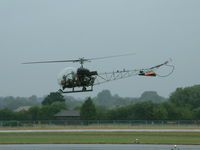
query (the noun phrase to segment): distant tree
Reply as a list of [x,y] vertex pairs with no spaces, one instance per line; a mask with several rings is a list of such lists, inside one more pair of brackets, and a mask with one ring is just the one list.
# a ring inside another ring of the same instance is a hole
[[75,109],[78,107],[76,106],[81,106],[83,104],[83,100],[79,100],[74,98],[75,97],[69,96],[65,96],[64,99],[65,97],[65,102],[67,105],[69,109]]
[[154,106],[155,104],[150,101],[145,101],[147,102],[143,102],[137,103],[135,104],[133,109],[134,117],[136,120],[150,120],[154,119]]
[[189,106],[189,105],[194,108],[200,107],[200,85],[195,85],[195,86],[183,88],[177,88],[175,92],[172,93],[169,99],[169,101],[173,103],[178,106],[187,106],[185,105]]
[[161,103],[165,101],[167,100],[165,98],[158,95],[157,92],[153,91],[147,91],[142,94],[141,97],[137,98],[127,98],[129,97],[123,98],[121,97],[116,94],[113,96],[109,90],[103,90],[97,94],[97,96],[94,101],[95,105],[98,105],[103,106],[107,108],[119,107],[124,106],[131,104],[137,103],[138,102],[151,101],[155,103]]
[[129,106],[125,106],[112,109],[108,110],[106,114],[106,119],[111,120],[127,120],[132,119],[132,116],[134,116],[132,112],[133,105],[127,105]]
[[38,120],[51,120],[53,118],[53,114],[54,114],[51,110],[51,106],[49,105],[43,105],[39,110],[39,111],[38,115],[39,113]]
[[40,102],[36,100],[40,98],[38,98],[35,96],[29,97],[31,98],[19,97],[15,97],[10,96],[6,97],[1,97],[0,100],[0,109],[6,108],[14,110],[22,106],[29,106],[40,105]]
[[153,118],[151,119],[158,120],[164,120],[168,119],[168,113],[164,106],[161,104],[154,104],[153,111]]
[[16,119],[16,115],[15,114],[12,110],[7,109],[3,109],[1,110],[0,111],[0,120],[15,120]]
[[200,107],[196,108],[194,111],[194,115],[196,120],[200,120]]
[[183,107],[179,107],[177,108],[179,112],[181,115],[180,114],[181,118],[180,116],[179,120],[193,120],[195,118],[193,110],[188,106],[187,105]]
[[50,120],[54,119],[54,115],[59,112],[59,111],[63,109],[67,109],[67,107],[65,103],[63,102],[59,102],[57,101],[55,102],[50,105],[42,105],[41,107],[35,106],[31,107],[28,111],[29,115],[30,113],[31,119],[32,120]]
[[107,118],[106,119],[106,114],[107,110],[106,107],[102,106],[97,106],[99,105],[95,106],[96,110],[96,119],[101,120],[106,120]]
[[78,105],[75,107],[74,108],[73,110],[81,110],[82,105]]
[[97,94],[97,96],[95,100],[95,104],[98,105],[104,106],[107,107],[111,107],[109,106],[113,105],[113,98],[110,91],[108,90],[104,90],[100,92]]
[[31,120],[31,115],[27,112],[29,111],[24,110],[22,110],[18,112],[14,112],[16,117],[16,120]]
[[33,104],[36,105],[38,105],[39,101],[38,103],[38,99],[36,95],[33,95],[27,99]]
[[114,120],[162,120],[167,119],[168,115],[168,113],[164,106],[161,104],[154,103],[150,101],[145,101],[147,102],[139,102],[135,104],[132,104],[125,106],[113,109],[107,111],[107,119]]
[[94,104],[91,98],[89,97],[83,104],[81,108],[80,115],[81,119],[84,120],[92,120],[96,119],[96,109]]
[[53,112],[55,114],[64,109],[66,110],[67,109],[67,105],[63,102],[55,102],[50,105],[51,112]]
[[55,102],[65,102],[64,96],[58,92],[52,92],[47,96],[46,96],[42,102],[42,105],[50,105]]
[[165,98],[158,95],[157,92],[153,91],[145,91],[141,96],[139,99],[139,101],[151,101],[155,103],[160,103],[166,100],[165,99]]
[[39,113],[40,107],[38,106],[32,106],[28,111],[29,115],[30,113],[31,119],[32,120],[38,120],[40,115]]
[[163,103],[162,104],[162,105],[165,109],[167,112],[167,119],[170,120],[179,120],[181,116],[181,115],[178,110],[176,105],[170,102],[165,102]]

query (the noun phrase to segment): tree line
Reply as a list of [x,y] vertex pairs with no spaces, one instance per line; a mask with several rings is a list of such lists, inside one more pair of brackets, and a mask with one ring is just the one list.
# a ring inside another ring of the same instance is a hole
[[[154,91],[147,91],[143,93],[142,94],[140,97],[130,98],[132,97],[126,97],[124,98],[117,95],[118,94],[112,95],[111,92],[108,90],[104,90],[100,92],[99,92],[96,97],[92,98],[95,105],[99,105],[107,108],[107,109],[116,107],[120,106],[124,106],[135,103],[143,101],[147,101],[150,100],[156,103],[160,103],[161,102],[166,101],[166,98],[160,96]],[[18,108],[22,106],[38,106],[42,105],[42,101],[48,96],[40,97],[38,97],[34,95],[30,97],[14,97],[10,96],[6,97],[0,97],[0,109],[7,108],[12,110],[16,110]],[[75,98],[71,96],[64,95],[65,102],[69,109],[74,109],[75,107],[79,107],[83,104],[84,100],[85,99]]]
[[[155,101],[156,94],[151,92],[149,93],[146,93],[142,96],[149,100],[142,101],[128,99],[124,104],[120,105],[114,105],[114,107],[107,107],[104,105],[102,105],[105,100],[109,101],[108,96],[114,101],[112,97],[119,97],[115,102],[121,103],[120,97],[116,96],[112,96],[108,91],[102,91],[108,95],[106,96],[101,95],[104,99],[91,98],[87,98],[84,103],[80,103],[77,101],[75,101],[77,105],[76,106],[74,102],[74,109],[80,110],[82,120],[200,120],[200,85],[190,86],[192,87],[181,88],[177,88],[170,96],[167,100],[160,100]],[[44,98],[41,106],[33,106],[27,111],[23,110],[19,112],[15,112],[10,109],[0,109],[0,120],[55,120],[54,115],[63,109],[69,109],[69,105],[66,103],[66,99],[62,94],[52,92]],[[150,98],[146,95],[151,94]],[[111,104],[106,103],[111,106]]]
[[161,103],[156,103],[152,101],[147,101],[139,102],[116,108],[110,109],[109,110],[100,112],[98,116],[97,114],[97,119],[121,120],[199,120],[200,118],[200,85],[196,85],[194,86],[183,88],[178,88],[172,93],[167,101],[159,102]]

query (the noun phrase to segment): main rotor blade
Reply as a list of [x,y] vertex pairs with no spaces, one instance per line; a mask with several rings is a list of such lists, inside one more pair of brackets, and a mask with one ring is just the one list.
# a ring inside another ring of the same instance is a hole
[[127,53],[129,54],[115,55],[103,57],[98,57],[89,59],[81,58],[73,60],[65,60],[51,61],[45,61],[31,62],[26,62],[21,64],[29,64],[44,63],[55,63],[70,62],[83,62],[81,63],[92,60],[104,59],[117,57],[121,57],[126,56],[135,55],[135,53]]
[[55,63],[68,62],[77,62],[81,60],[78,59],[76,60],[66,60],[52,61],[45,61],[31,62],[26,62],[21,64],[30,64],[43,63]]
[[107,56],[103,57],[99,57],[88,59],[89,60],[93,60],[104,59],[117,57],[121,57],[126,56],[135,55],[135,53],[127,53],[129,54],[116,55]]

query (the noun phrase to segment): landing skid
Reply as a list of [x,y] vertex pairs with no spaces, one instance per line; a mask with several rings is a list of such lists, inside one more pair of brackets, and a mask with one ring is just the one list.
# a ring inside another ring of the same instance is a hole
[[76,93],[85,92],[89,92],[93,91],[93,88],[92,88],[88,90],[87,89],[77,90],[68,91],[64,91],[61,89],[58,90],[59,93]]
[[62,93],[73,93],[86,92],[90,92],[94,90],[78,90],[76,91],[62,91]]

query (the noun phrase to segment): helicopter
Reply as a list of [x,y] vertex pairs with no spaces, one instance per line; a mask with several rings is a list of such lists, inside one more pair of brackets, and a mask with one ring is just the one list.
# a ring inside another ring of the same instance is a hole
[[[58,91],[58,92],[63,93],[71,93],[84,92],[88,92],[93,91],[93,86],[120,79],[126,78],[137,75],[139,76],[154,77],[158,76],[161,77],[166,77],[172,74],[174,70],[175,67],[173,65],[169,65],[170,61],[165,61],[164,63],[148,68],[143,69],[125,70],[127,69],[113,71],[111,72],[98,73],[97,71],[92,71],[84,67],[84,63],[87,62],[91,62],[92,60],[103,59],[118,57],[134,55],[134,53],[130,53],[132,54],[117,55],[102,57],[93,58],[87,59],[83,57],[78,59],[70,60],[47,61],[29,62],[22,63],[22,64],[26,64],[47,63],[63,63],[65,62],[80,63],[80,67],[78,68],[68,67],[61,71],[58,76],[58,83],[61,87]],[[155,71],[161,67],[166,66],[171,68],[171,71],[166,75],[162,76],[156,73]],[[65,90],[67,89],[72,89],[70,90]]]

